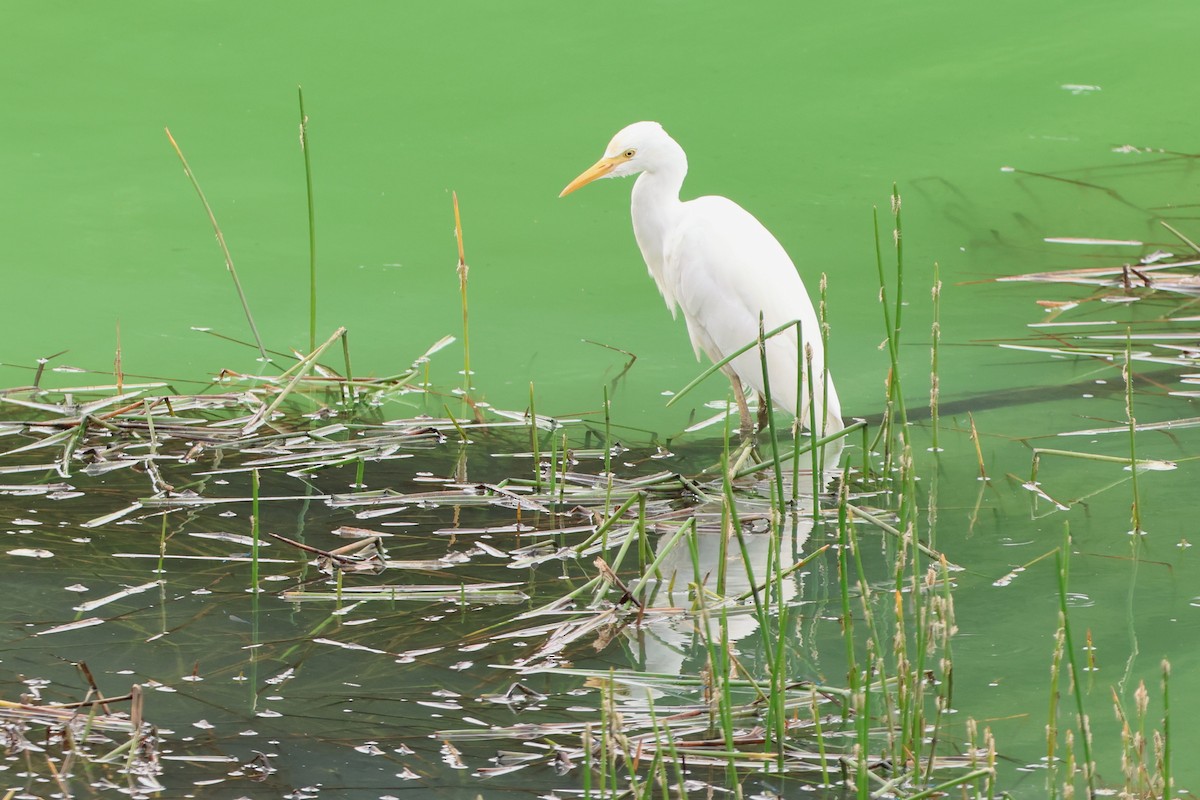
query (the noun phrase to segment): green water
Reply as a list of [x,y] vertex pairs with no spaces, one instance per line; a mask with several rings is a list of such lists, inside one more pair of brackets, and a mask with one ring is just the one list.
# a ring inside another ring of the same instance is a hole
[[[1195,486],[1193,432],[1140,434],[1138,456],[1180,460],[1179,470],[1141,475],[1145,562],[1131,560],[1128,481],[1060,514],[1030,503],[1030,445],[1128,456],[1127,438],[1058,439],[1060,431],[1121,424],[1123,397],[1055,388],[1098,378],[1119,386],[1118,370],[997,348],[1046,316],[1034,300],[1077,298],[1086,290],[982,282],[997,275],[1118,262],[1174,241],[1155,221],[1165,214],[1196,238],[1197,176],[1185,160],[1161,164],[1151,155],[1113,152],[1119,145],[1195,151],[1193,86],[1200,55],[1182,36],[1200,20],[1195,3],[885,3],[869,6],[649,2],[588,7],[540,2],[497,4],[124,4],[119,9],[47,3],[7,9],[8,44],[1,50],[0,261],[8,277],[0,383],[28,384],[36,359],[60,353],[49,363],[110,372],[119,332],[124,372],[202,382],[218,370],[258,371],[254,351],[192,330],[193,325],[248,339],[247,327],[205,215],[162,131],[171,128],[212,204],[268,346],[308,349],[308,238],[295,87],[304,85],[314,170],[319,268],[319,341],[340,324],[349,327],[356,374],[395,374],[445,334],[461,335],[451,191],[461,200],[470,273],[471,361],[483,399],[521,411],[535,383],[540,414],[593,412],[627,357],[585,339],[636,353],[638,361],[612,391],[617,425],[670,436],[728,390],[718,379],[669,410],[662,392],[679,389],[698,372],[681,322],[672,322],[644,270],[629,227],[628,182],[606,181],[559,201],[561,186],[596,159],[614,131],[636,119],[659,119],[690,154],[686,195],[727,194],[752,211],[783,241],[811,288],[828,273],[832,366],[849,415],[879,414],[887,368],[875,273],[872,207],[885,219],[893,181],[904,194],[907,394],[915,407],[924,397],[933,262],[943,276],[941,392],[948,402],[1040,385],[1047,403],[1006,404],[974,414],[991,483],[980,482],[966,416],[944,418],[940,456],[922,454],[923,485],[936,494],[935,543],[959,564],[956,707],[995,728],[1002,752],[1020,766],[1041,756],[1057,600],[1052,570],[1044,560],[1004,588],[992,582],[1057,546],[1067,520],[1077,541],[1072,578],[1076,638],[1090,630],[1099,666],[1088,693],[1106,780],[1118,781],[1109,687],[1128,699],[1140,678],[1156,694],[1159,659],[1172,659],[1176,752],[1194,751],[1200,590],[1190,498]],[[18,659],[0,654],[4,685],[52,671],[47,656],[84,657],[100,672],[131,668],[144,677],[187,674],[205,637],[175,652],[143,646],[143,624],[108,643],[82,632],[78,644],[51,652],[24,640]],[[362,798],[385,795],[393,769],[375,776],[350,747],[296,748],[287,781],[354,787]],[[334,654],[315,656],[302,694],[313,706],[279,738],[336,728],[338,741],[377,737],[347,725],[328,688],[339,677]],[[1081,497],[1125,476],[1118,465],[1057,460],[1042,465],[1043,488],[1058,499]],[[248,599],[231,594],[219,606],[239,644],[305,635],[310,625],[252,616]],[[6,557],[24,587],[44,587],[46,609],[62,605],[63,558],[37,565]],[[1139,423],[1194,416],[1192,403],[1147,385],[1134,402]],[[454,787],[472,797],[481,787],[426,752],[421,788]],[[449,674],[438,661],[396,671],[411,700]],[[254,714],[237,684],[220,703],[224,725],[251,724]],[[1052,235],[1147,241],[1136,250],[1044,244]],[[436,355],[430,377],[443,387],[461,380],[458,344]],[[411,738],[441,727],[437,719],[372,709]],[[11,643],[26,624],[68,621],[69,610],[9,612]],[[1041,777],[1006,768],[1005,786],[1023,797],[1042,796]],[[152,581],[148,564],[129,564],[107,584]],[[390,649],[411,650],[439,639],[431,623]],[[1177,787],[1194,790],[1200,777],[1189,762],[1177,764]],[[44,382],[66,386],[110,379],[52,372]],[[245,657],[239,649],[218,659],[227,679]],[[1100,306],[1079,318],[1116,319],[1117,310]],[[488,679],[456,671],[474,692]]]

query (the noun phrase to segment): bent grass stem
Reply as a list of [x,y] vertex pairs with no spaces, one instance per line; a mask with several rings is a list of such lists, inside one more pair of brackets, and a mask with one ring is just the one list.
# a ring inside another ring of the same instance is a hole
[[247,299],[236,272],[232,257],[214,213],[207,199],[178,144],[168,128],[163,128],[171,145],[182,163],[185,173],[200,199],[214,231],[218,243],[224,257],[227,269],[232,279],[248,323],[263,362],[270,362],[249,307]]

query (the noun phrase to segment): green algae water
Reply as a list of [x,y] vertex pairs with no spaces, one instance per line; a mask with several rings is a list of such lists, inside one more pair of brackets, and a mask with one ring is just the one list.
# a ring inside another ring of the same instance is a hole
[[[1119,360],[1050,352],[1094,334],[1086,352],[1121,353],[1128,334],[1195,331],[1184,302],[1102,300],[1087,286],[992,282],[1002,275],[1142,263],[1164,248],[1188,248],[1159,221],[1200,242],[1192,85],[1200,54],[1179,40],[1200,18],[1194,3],[1031,3],[983,7],[927,2],[863,7],[656,2],[594,9],[560,4],[129,4],[116,10],[51,3],[7,9],[0,170],[1,267],[8,278],[0,384],[42,386],[112,383],[113,366],[119,343],[124,381],[167,380],[181,392],[200,391],[218,371],[262,372],[247,326],[207,218],[163,132],[169,127],[209,199],[268,347],[308,350],[308,229],[296,88],[304,86],[316,208],[319,341],[346,325],[357,375],[395,376],[447,334],[460,340],[435,354],[422,377],[445,394],[399,399],[397,415],[459,411],[462,330],[451,192],[461,200],[468,273],[474,399],[523,413],[534,385],[538,415],[584,418],[599,432],[606,389],[616,437],[685,473],[711,464],[713,430],[683,434],[729,391],[717,377],[668,409],[665,401],[702,370],[647,276],[629,226],[629,182],[607,181],[559,201],[561,186],[597,158],[613,132],[637,119],[658,119],[690,155],[684,195],[726,194],[757,215],[788,249],[812,293],[827,274],[830,359],[848,416],[878,417],[888,368],[876,273],[874,208],[885,247],[890,246],[892,182],[903,195],[905,284],[902,357],[912,417],[927,401],[933,263],[942,277],[939,453],[928,422],[913,425],[927,538],[957,566],[954,714],[992,728],[1002,758],[997,787],[1019,797],[1043,797],[1058,588],[1050,554],[1071,533],[1070,617],[1101,788],[1123,786],[1113,692],[1130,709],[1142,680],[1152,696],[1148,727],[1161,727],[1160,661],[1170,659],[1175,794],[1195,792],[1196,643],[1200,634],[1200,583],[1191,506],[1198,441],[1188,424],[1136,433],[1136,456],[1177,465],[1136,476],[1141,533],[1134,533],[1132,476],[1121,464],[1045,455],[1029,488],[1036,448],[1129,458],[1128,412]],[[87,688],[66,662],[84,660],[110,695],[153,681],[146,713],[222,766],[164,768],[165,796],[236,795],[382,797],[413,790],[467,798],[579,786],[546,771],[479,779],[498,744],[470,744],[451,754],[431,733],[464,725],[453,698],[502,691],[512,680],[460,649],[483,624],[460,609],[391,607],[346,617],[245,592],[249,575],[239,566],[176,567],[113,553],[157,554],[164,518],[169,541],[198,542],[190,533],[249,532],[245,504],[181,521],[178,514],[119,527],[82,528],[149,489],[112,480],[113,500],[3,498],[6,582],[0,700],[37,690],[53,700],[79,699]],[[1195,417],[1185,382],[1195,340],[1161,338],[1136,365],[1131,412],[1141,426]],[[446,529],[497,527],[498,521],[472,509],[464,520],[429,511],[392,519],[414,561],[447,555]],[[264,523],[285,536],[322,535],[350,521],[303,499],[262,512]],[[421,486],[413,474],[454,475],[455,455],[431,449],[403,471],[366,464],[369,488]],[[813,673],[838,681],[834,625],[808,631]],[[74,611],[89,597],[165,580],[117,607],[121,613]],[[358,480],[351,466],[326,485],[270,484],[273,495],[335,494]],[[261,784],[228,772],[265,750],[278,771]],[[47,797],[58,787],[32,784],[10,757],[0,785]],[[321,639],[358,644],[387,654],[367,670]],[[803,598],[817,604],[837,594],[834,569],[810,577]],[[482,460],[471,479],[499,480],[512,470]],[[1058,726],[1078,728],[1064,678]],[[104,625],[32,637],[96,613]],[[500,581],[511,569],[472,567],[471,580]],[[571,704],[560,696],[540,718],[571,718]],[[634,655],[621,648],[589,657],[625,665]],[[192,544],[165,551],[176,556],[213,554]],[[41,473],[12,472],[5,483],[41,480]]]

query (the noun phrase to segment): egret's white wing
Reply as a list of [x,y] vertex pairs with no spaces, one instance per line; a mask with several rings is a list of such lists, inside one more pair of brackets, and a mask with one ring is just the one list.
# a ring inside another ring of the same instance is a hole
[[[757,338],[760,311],[767,331],[799,318],[803,340],[814,346],[813,376],[821,376],[824,364],[818,319],[805,287],[786,252],[770,232],[748,212],[724,197],[703,197],[683,204],[678,221],[664,247],[662,282],[685,315],[694,348],[716,361]],[[801,363],[794,328],[771,339],[767,345],[767,361],[773,402],[786,411],[796,412],[797,369]],[[736,358],[730,365],[743,382],[761,393],[764,389],[760,354],[755,349]],[[826,411],[831,423],[835,417],[840,428],[840,409],[830,378]],[[804,388],[802,396],[806,402],[809,393]]]

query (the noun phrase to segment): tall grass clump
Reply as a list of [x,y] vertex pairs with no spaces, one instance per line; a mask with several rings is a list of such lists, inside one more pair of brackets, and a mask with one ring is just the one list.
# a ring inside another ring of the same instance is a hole
[[[940,752],[948,739],[955,739],[946,729],[952,707],[954,679],[952,639],[956,630],[952,574],[957,567],[921,541],[916,468],[902,390],[902,367],[899,357],[904,290],[904,257],[900,194],[893,186],[892,207],[895,274],[889,279],[876,215],[876,262],[890,367],[886,382],[885,413],[873,449],[882,450],[881,467],[885,484],[891,487],[889,509],[897,521],[892,525],[854,503],[850,483],[844,481],[838,497],[838,569],[846,650],[848,686],[853,699],[855,794],[864,798],[890,792],[921,797],[956,785],[969,796],[981,796],[994,786],[994,747],[989,730],[983,733],[992,758],[962,765],[966,771],[943,783],[936,775],[946,764]],[[888,537],[892,574],[889,590],[883,591],[869,575],[861,558],[860,537],[851,520],[865,521]],[[936,344],[939,333],[935,309],[931,400],[936,396]],[[894,768],[885,779],[866,767],[882,758]],[[862,621],[861,635],[856,631],[855,618]],[[882,721],[874,730],[866,720]],[[939,287],[935,273],[934,301]],[[861,480],[871,481],[864,468]]]

